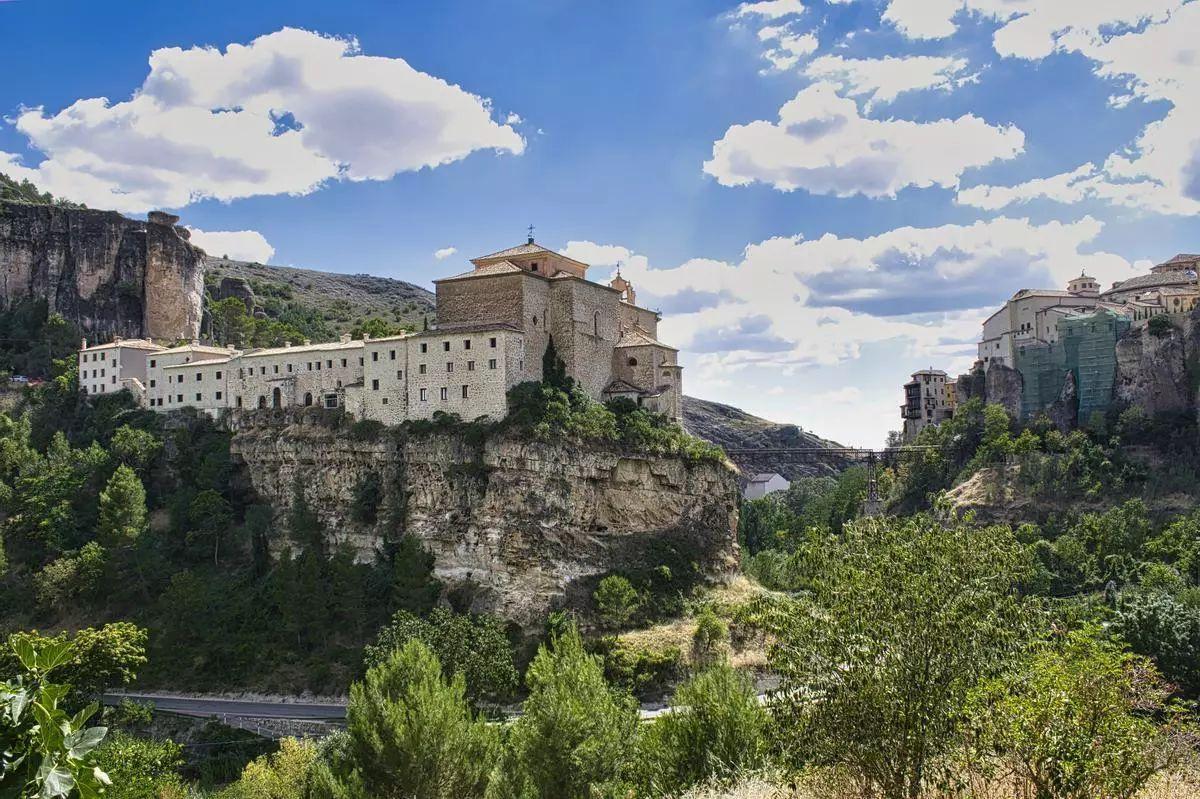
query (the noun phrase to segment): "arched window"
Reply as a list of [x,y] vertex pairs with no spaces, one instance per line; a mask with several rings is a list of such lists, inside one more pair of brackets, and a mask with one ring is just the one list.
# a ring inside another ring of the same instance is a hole
[[630,357],[628,360],[628,365],[631,367],[635,367],[639,364],[635,357]]
[[313,403],[313,397],[310,392],[306,392],[304,396],[304,406],[311,406]]
[[258,408],[262,409],[267,407],[267,401],[265,396],[260,395],[258,399]]
[[280,388],[277,387],[273,389],[272,396],[272,408],[280,408],[282,405],[282,397]]
[[537,327],[538,322],[538,318],[535,314],[532,318],[532,324]]

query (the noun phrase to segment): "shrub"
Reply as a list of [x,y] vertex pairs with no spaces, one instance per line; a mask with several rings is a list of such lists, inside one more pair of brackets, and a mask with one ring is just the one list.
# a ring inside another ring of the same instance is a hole
[[680,686],[672,699],[670,708],[650,725],[641,741],[642,779],[649,796],[673,796],[701,782],[730,783],[746,772],[765,765],[768,715],[757,699],[750,679],[727,665],[718,665],[700,673]]
[[458,674],[464,678],[467,697],[474,703],[482,699],[501,700],[510,697],[517,687],[518,678],[511,646],[500,621],[496,617],[457,614],[443,608],[435,608],[425,620],[405,611],[396,612],[389,625],[380,630],[376,644],[365,649],[364,662],[369,667],[378,666],[387,661],[393,652],[412,640],[419,640],[436,655],[448,679]]
[[1164,338],[1169,336],[1177,330],[1173,322],[1165,315],[1158,315],[1150,318],[1147,323],[1147,329],[1150,334],[1157,338]]
[[601,580],[593,596],[600,620],[609,629],[618,630],[624,628],[637,611],[639,604],[639,595],[627,578],[619,575],[610,575]]
[[1136,653],[1151,657],[1165,676],[1177,685],[1186,696],[1193,697],[1200,695],[1200,610],[1187,607],[1173,597],[1163,593],[1142,590],[1126,592],[1120,597],[1114,627]]
[[360,442],[376,441],[381,437],[386,428],[384,424],[379,420],[367,419],[363,419],[354,422],[350,427],[348,435],[352,440]]
[[712,609],[707,607],[697,616],[697,626],[693,636],[693,659],[696,664],[711,665],[717,657],[721,646],[728,638],[728,627],[724,621],[718,617]]
[[615,637],[605,637],[589,643],[589,648],[602,656],[605,679],[615,687],[639,697],[644,697],[660,693],[678,676],[682,666],[682,654],[678,647],[671,646],[658,650],[631,646]]
[[422,642],[413,639],[368,671],[365,680],[352,686],[347,711],[347,728],[343,744],[333,750],[328,763],[320,763],[314,771],[313,797],[370,796],[394,796],[415,799],[469,799],[483,796],[500,748],[499,731],[473,715],[465,698],[465,684],[460,674],[447,681],[436,657]]
[[988,752],[997,752],[1045,799],[1121,799],[1135,795],[1151,776],[1175,763],[1183,752],[1169,730],[1157,727],[1147,714],[1171,712],[1165,701],[1168,692],[1149,661],[1123,652],[1114,644],[1085,631],[1069,634],[1063,642],[1044,646],[1012,673],[984,683],[973,698],[971,708],[982,731],[981,740]]
[[359,524],[367,526],[372,525],[377,521],[379,508],[382,502],[383,491],[379,475],[373,471],[362,477],[354,486],[350,509],[350,513],[352,520]]
[[105,791],[105,799],[157,799],[171,789],[183,789],[183,784],[179,772],[183,764],[182,747],[169,740],[155,740],[137,737],[124,733],[115,733],[96,752],[96,763],[109,776],[114,784]]
[[286,738],[281,741],[279,752],[261,756],[247,764],[236,781],[216,794],[215,799],[296,799],[304,796],[307,787],[309,771],[316,765],[318,746],[312,741]]
[[540,647],[525,677],[531,694],[524,704],[524,714],[512,725],[509,753],[488,796],[497,798],[519,796],[525,799],[590,799],[621,795],[629,781],[638,734],[637,704],[626,694],[614,692],[606,683],[596,658],[586,653],[577,629],[571,626],[565,634]]

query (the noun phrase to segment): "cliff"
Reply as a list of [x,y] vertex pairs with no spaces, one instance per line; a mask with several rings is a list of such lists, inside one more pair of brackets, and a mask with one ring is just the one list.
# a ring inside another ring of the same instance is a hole
[[0,303],[5,309],[26,298],[45,299],[50,312],[60,314],[86,334],[106,338],[114,335],[171,340],[197,337],[202,313],[204,252],[187,242],[187,230],[175,227],[176,217],[155,212],[149,221],[130,220],[114,212],[0,201]]
[[[454,432],[407,435],[395,429],[358,437],[315,411],[261,411],[234,418],[232,452],[257,493],[283,515],[299,486],[336,543],[350,545],[363,560],[406,532],[418,537],[435,558],[435,573],[459,606],[500,615],[528,629],[539,626],[552,608],[581,604],[603,574],[619,569],[656,567],[670,553],[696,564],[705,576],[718,579],[736,568],[736,521],[739,498],[734,471],[721,464],[495,437],[479,442]],[[364,484],[376,482],[380,488],[376,521],[367,523],[351,510]]]
[[1198,342],[1193,339],[1194,319],[1188,318],[1182,329],[1173,327],[1158,334],[1144,326],[1130,330],[1116,345],[1116,359],[1117,365],[1113,398],[1122,403],[1141,406],[1148,414],[1183,411],[1190,408],[1192,404],[1190,381],[1187,366],[1189,351],[1195,358]]
[[[775,423],[750,414],[738,408],[684,395],[682,405],[685,428],[693,435],[729,450],[766,449],[795,447],[814,448],[839,448],[840,444],[821,438],[794,425]],[[803,476],[836,475],[852,464],[843,457],[831,455],[825,457],[807,456],[803,459],[777,455],[736,454],[730,457],[745,474],[777,472],[791,481]]]

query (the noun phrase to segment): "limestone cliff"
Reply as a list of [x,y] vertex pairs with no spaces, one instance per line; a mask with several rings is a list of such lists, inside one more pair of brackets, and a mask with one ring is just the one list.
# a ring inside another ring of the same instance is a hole
[[[233,454],[259,495],[282,514],[291,503],[298,485],[337,542],[351,545],[362,558],[371,558],[384,541],[408,532],[418,537],[435,557],[435,572],[451,594],[476,611],[496,613],[529,629],[541,624],[548,610],[576,603],[589,594],[601,574],[622,568],[656,566],[663,551],[672,549],[698,565],[705,575],[717,578],[736,568],[736,521],[739,499],[734,472],[726,465],[563,444],[530,442],[502,436],[475,442],[458,433],[404,434],[393,430],[357,437],[318,412],[267,411],[243,414],[234,421]],[[382,490],[377,522],[356,522],[350,510],[358,486],[376,478]]]
[[176,216],[152,212],[149,221],[130,220],[114,212],[0,201],[0,305],[7,308],[24,298],[45,299],[51,312],[59,313],[89,335],[106,338],[115,335],[166,340],[189,339],[198,335],[201,320],[204,276],[204,252],[189,243],[187,230],[175,226]]
[[1120,402],[1141,406],[1147,413],[1176,412],[1190,409],[1192,400],[1187,365],[1187,338],[1193,323],[1189,319],[1185,330],[1174,328],[1157,335],[1144,326],[1130,330],[1116,345],[1116,375],[1114,385],[1114,399]]

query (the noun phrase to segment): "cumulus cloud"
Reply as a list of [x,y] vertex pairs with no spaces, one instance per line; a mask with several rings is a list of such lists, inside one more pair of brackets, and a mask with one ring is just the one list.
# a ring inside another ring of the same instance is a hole
[[737,17],[758,16],[771,19],[800,14],[805,10],[800,0],[762,0],[758,2],[748,2],[740,4],[734,13]]
[[793,68],[799,61],[815,52],[819,46],[819,40],[814,32],[797,32],[791,24],[779,26],[765,26],[758,31],[758,39],[768,46],[762,55],[771,65],[770,69],[781,71]]
[[571,241],[566,251],[574,256],[605,253],[610,261],[624,260],[623,273],[633,283],[643,306],[664,307],[686,292],[705,294],[712,301],[666,315],[661,325],[662,338],[682,348],[697,367],[708,376],[761,367],[787,374],[814,365],[835,365],[858,357],[864,345],[896,340],[906,342],[915,358],[935,360],[959,352],[977,339],[980,323],[999,302],[1022,286],[1061,285],[1084,269],[1105,283],[1137,274],[1133,266],[1119,255],[1086,251],[1104,227],[1090,216],[1070,223],[1032,224],[1028,219],[1001,218],[969,224],[926,228],[904,227],[863,239],[826,235],[810,241],[798,236],[772,238],[747,247],[738,263],[696,258],[672,268],[652,268],[646,258],[620,246]]
[[456,247],[450,246],[452,247],[447,247],[436,250],[433,254],[436,260],[443,260],[457,253]]
[[884,16],[912,38],[937,38],[955,33],[957,15],[972,14],[998,22],[992,45],[1001,56],[1037,61],[1057,52],[1077,53],[1093,61],[1096,74],[1119,87],[1110,102],[1118,109],[1136,100],[1165,100],[1172,106],[1165,116],[1146,126],[1134,140],[1099,164],[1084,164],[1074,170],[1012,186],[979,186],[962,192],[961,202],[986,208],[997,208],[1038,198],[1067,203],[1092,200],[1164,214],[1193,215],[1200,212],[1200,181],[1196,177],[1200,156],[1200,52],[1200,3],[1183,0],[1098,0],[1086,3],[1050,2],[1043,0],[891,0]]
[[962,58],[927,56],[886,57],[874,59],[850,59],[835,55],[826,55],[813,60],[805,69],[805,74],[812,79],[838,84],[846,96],[867,98],[868,104],[893,102],[901,93],[923,90],[936,90],[949,91],[967,82],[974,80],[976,76],[967,74],[968,61]]
[[807,87],[780,109],[778,122],[760,121],[730,127],[714,145],[712,157],[703,168],[723,185],[739,186],[762,181],[782,191],[801,190],[844,197],[861,194],[872,197],[893,196],[906,186],[956,188],[963,171],[1017,155],[1023,150],[1024,133],[1013,125],[994,126],[972,114],[929,122],[872,119],[862,115],[855,100],[840,96],[834,83],[820,82]]
[[113,103],[104,97],[82,99],[55,113],[40,107],[22,109],[14,125],[45,158],[34,166],[23,164],[14,153],[0,153],[0,163],[7,172],[31,179],[47,191],[98,207],[135,212],[157,207],[179,207],[202,198],[228,200],[259,195],[308,193],[329,179],[386,180],[399,173],[455,162],[480,149],[520,154],[526,143],[510,124],[495,121],[489,101],[434,76],[416,70],[402,59],[364,55],[355,41],[287,27],[243,45],[158,49],[151,54],[149,75],[129,100]]
[[190,226],[186,228],[191,234],[190,241],[212,256],[229,258],[235,260],[263,263],[268,263],[275,253],[275,249],[260,232],[251,230],[231,231],[206,231]]

